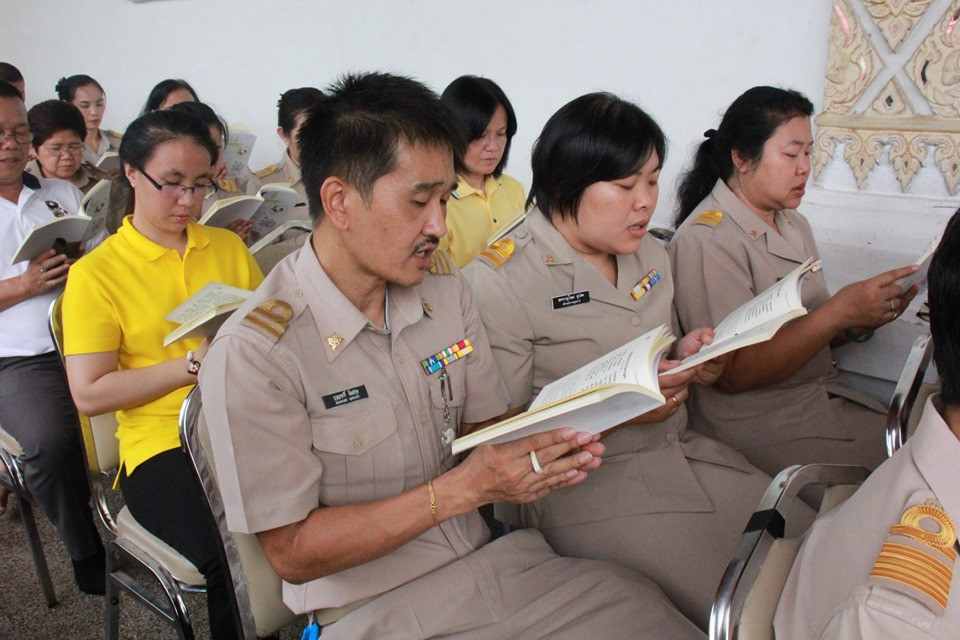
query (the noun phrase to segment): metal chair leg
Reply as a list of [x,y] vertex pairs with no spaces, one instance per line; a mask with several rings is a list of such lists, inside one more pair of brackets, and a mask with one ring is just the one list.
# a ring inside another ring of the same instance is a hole
[[41,541],[32,507],[28,498],[16,491],[21,513],[35,567],[44,597],[48,607],[52,608],[58,603]]

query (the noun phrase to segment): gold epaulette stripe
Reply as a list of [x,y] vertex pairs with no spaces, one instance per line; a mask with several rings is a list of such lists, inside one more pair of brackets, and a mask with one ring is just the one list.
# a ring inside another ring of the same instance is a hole
[[431,264],[429,272],[434,275],[450,275],[452,271],[447,254],[442,249],[436,248],[431,256]]
[[498,253],[488,249],[481,252],[479,255],[487,259],[494,264],[495,267],[499,267],[503,264],[505,260]]
[[[929,585],[933,590],[942,595],[944,606],[950,589],[950,582],[952,578],[952,570],[930,555],[906,545],[888,542],[884,544],[870,576],[878,577],[891,577],[891,574],[906,578],[913,577],[917,582]],[[930,592],[931,597],[936,597]]]
[[280,165],[276,164],[272,164],[256,172],[255,171],[255,175],[262,178],[267,176],[277,171]]
[[890,528],[889,535],[898,535],[906,537],[931,547],[944,554],[947,561],[952,562],[956,561],[958,554],[954,548],[945,546],[941,546],[941,535],[923,530],[917,527],[902,525],[894,525]]
[[263,330],[277,341],[287,329],[288,322],[292,316],[292,308],[289,303],[278,299],[274,299],[266,302],[248,313],[240,323]]

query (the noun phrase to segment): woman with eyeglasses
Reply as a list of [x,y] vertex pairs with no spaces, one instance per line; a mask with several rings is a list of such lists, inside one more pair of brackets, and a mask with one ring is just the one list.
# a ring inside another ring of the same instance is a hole
[[84,137],[87,133],[83,115],[74,105],[58,100],[47,100],[32,107],[28,112],[28,122],[33,135],[32,146],[35,159],[27,164],[26,171],[40,178],[58,178],[69,182],[85,193],[107,175],[83,164],[84,148]]
[[135,207],[118,232],[73,266],[62,306],[67,374],[76,407],[87,416],[117,411],[121,468],[117,479],[130,513],[139,523],[189,559],[206,578],[212,638],[235,638],[230,602],[230,578],[219,559],[216,527],[208,512],[203,493],[180,446],[178,427],[179,407],[193,385],[210,341],[191,337],[163,347],[163,337],[177,326],[163,317],[210,281],[253,290],[262,280],[262,274],[240,239],[228,231],[202,226],[195,222],[205,195],[213,190],[212,172],[218,152],[205,125],[187,113],[159,110],[136,119],[127,130],[119,151],[126,176],[135,194]]
[[116,151],[119,147],[123,134],[110,130],[104,130],[100,128],[106,108],[106,95],[101,85],[94,78],[81,74],[59,79],[55,87],[59,99],[71,104],[79,109],[84,119],[85,127],[83,161],[94,165],[107,151]]

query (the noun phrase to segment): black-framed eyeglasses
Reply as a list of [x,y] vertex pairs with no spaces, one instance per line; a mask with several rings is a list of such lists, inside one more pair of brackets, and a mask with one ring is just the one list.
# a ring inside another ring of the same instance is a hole
[[33,138],[33,132],[29,129],[20,129],[15,131],[10,131],[0,130],[0,144],[5,143],[8,139],[12,138],[19,144],[26,144],[32,142]]
[[925,301],[927,302],[922,303],[921,308],[916,312],[916,316],[921,320],[925,322],[930,322],[930,314],[929,301]]
[[138,171],[158,190],[164,195],[172,199],[179,199],[189,191],[193,197],[202,199],[208,197],[217,191],[217,186],[214,184],[188,186],[184,185],[168,183],[159,183],[141,169]]

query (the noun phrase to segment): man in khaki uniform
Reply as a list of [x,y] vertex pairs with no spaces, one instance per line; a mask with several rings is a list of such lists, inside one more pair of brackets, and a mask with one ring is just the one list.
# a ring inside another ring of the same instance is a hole
[[894,456],[880,466],[848,501],[813,525],[794,564],[777,609],[774,626],[778,640],[809,639],[879,640],[956,639],[960,634],[960,571],[955,523],[960,522],[960,302],[960,215],[953,215],[929,271],[929,298],[934,357],[942,382],[942,393],[928,400],[916,432]]
[[332,88],[331,98],[312,112],[301,133],[304,173],[317,227],[308,245],[279,264],[249,301],[225,325],[204,360],[200,382],[230,528],[256,533],[270,562],[284,579],[284,601],[297,613],[350,605],[358,608],[323,630],[323,638],[531,638],[636,637],[640,629],[662,638],[702,638],[649,581],[613,565],[558,557],[536,532],[519,532],[492,541],[475,507],[495,501],[527,501],[583,479],[598,466],[603,447],[584,434],[559,429],[502,445],[478,447],[459,464],[448,446],[462,424],[477,423],[504,412],[507,399],[468,288],[457,273],[425,276],[443,226],[444,205],[454,187],[452,142],[456,134],[434,93],[411,80],[378,74],[347,77]]
[[[714,386],[693,389],[691,413],[698,430],[737,449],[758,467],[772,475],[792,464],[819,462],[849,463],[874,468],[885,458],[885,407],[846,385],[839,377],[828,346],[823,347],[796,371],[781,381],[732,394]],[[779,234],[761,220],[719,179],[713,190],[678,229],[668,249],[677,285],[675,302],[682,328],[715,326],[731,312],[780,280],[808,258],[820,256],[808,221],[794,209],[774,212]],[[822,272],[809,274],[802,284],[802,302],[809,311],[818,308],[830,298]]]
[[[498,505],[497,516],[513,524],[539,529],[554,549],[565,555],[608,560],[632,568],[657,583],[685,615],[705,629],[715,591],[747,521],[771,480],[732,449],[689,430],[685,404],[668,399],[667,414],[660,422],[627,426],[604,437],[608,457],[584,484],[559,491],[518,509]],[[540,210],[533,208],[523,224],[478,257],[466,270],[500,371],[510,395],[510,407],[525,407],[546,385],[661,324],[672,323],[674,286],[665,252],[656,239],[647,235],[637,253],[617,256],[618,282],[616,288],[571,246]]]

